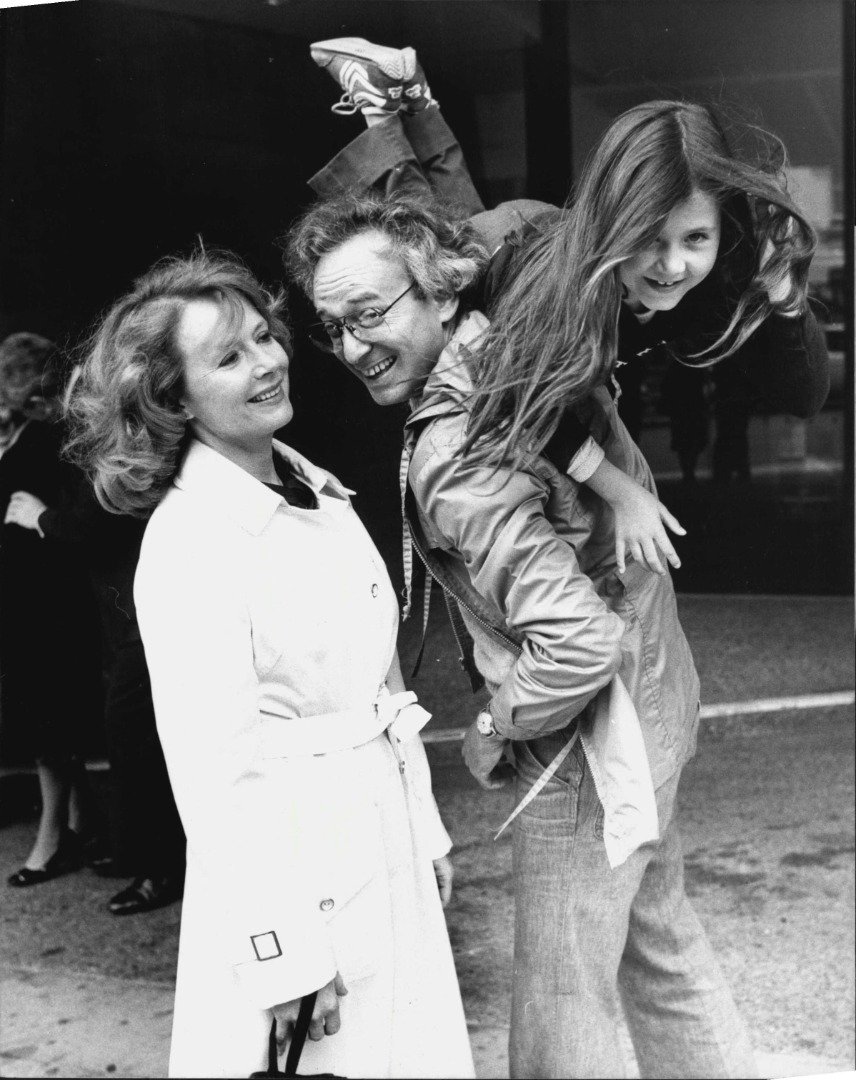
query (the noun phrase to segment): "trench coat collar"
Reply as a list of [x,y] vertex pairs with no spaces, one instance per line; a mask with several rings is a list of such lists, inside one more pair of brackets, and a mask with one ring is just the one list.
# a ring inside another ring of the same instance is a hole
[[432,417],[463,409],[473,389],[472,351],[489,326],[486,316],[479,311],[468,311],[460,320],[454,332],[431,372],[419,398],[411,401],[412,410],[405,426],[418,425]]
[[[288,505],[284,499],[223,455],[197,440],[192,439],[173,484],[178,488],[204,500],[220,513],[228,517],[252,535],[259,535],[267,527],[277,510]],[[278,456],[286,461],[298,477],[306,483],[317,497],[326,489],[333,496],[346,501],[353,491],[344,487],[334,476],[314,464],[284,443],[274,440],[273,447]]]

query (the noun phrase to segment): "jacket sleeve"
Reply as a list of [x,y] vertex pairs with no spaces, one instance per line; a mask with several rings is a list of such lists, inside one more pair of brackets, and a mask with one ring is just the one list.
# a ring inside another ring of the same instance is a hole
[[188,854],[215,892],[209,903],[220,905],[222,938],[209,944],[234,964],[236,977],[254,1007],[262,1008],[292,1000],[326,984],[335,975],[336,965],[324,918],[302,880],[300,847],[300,815],[313,812],[270,781],[256,755],[259,724],[258,687],[249,614],[236,575],[234,558],[210,537],[196,536],[191,530],[153,533],[149,528],[134,585],[138,616],[150,674],[158,731],[188,842]]
[[424,516],[464,560],[473,588],[504,616],[510,626],[525,638],[522,652],[494,694],[490,707],[498,732],[511,739],[527,739],[563,727],[586,706],[619,669],[625,625],[598,597],[589,578],[581,571],[573,547],[557,535],[544,513],[549,489],[537,476],[525,471],[498,471],[459,459],[448,447],[436,447],[411,477],[417,502]]
[[751,382],[764,402],[770,407],[801,418],[810,418],[819,412],[828,395],[830,382],[828,353],[824,334],[810,308],[803,315],[791,318],[776,314],[771,315],[747,341],[735,356],[736,364]]
[[604,454],[602,450],[592,437],[588,428],[572,409],[566,409],[562,415],[556,429],[545,446],[543,453],[557,468],[579,483],[585,483],[603,460]]

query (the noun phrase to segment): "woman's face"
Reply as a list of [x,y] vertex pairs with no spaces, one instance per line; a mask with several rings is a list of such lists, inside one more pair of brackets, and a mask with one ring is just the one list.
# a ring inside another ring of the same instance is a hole
[[623,263],[619,271],[620,279],[626,290],[624,301],[635,313],[647,310],[664,311],[673,309],[685,295],[709,274],[715,263],[720,239],[720,211],[717,203],[710,195],[696,190],[690,197],[674,207],[654,242]]
[[184,393],[181,399],[195,437],[232,460],[241,459],[244,455],[269,446],[273,434],[291,420],[293,412],[289,397],[288,356],[270,331],[267,321],[250,303],[240,300],[240,317],[230,319],[230,307],[224,302],[202,299],[188,302],[177,325],[176,340],[184,361]]

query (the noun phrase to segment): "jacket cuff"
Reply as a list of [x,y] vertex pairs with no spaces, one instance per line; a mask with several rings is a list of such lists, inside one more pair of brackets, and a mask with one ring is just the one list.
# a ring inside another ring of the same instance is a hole
[[605,456],[604,450],[590,435],[573,457],[566,470],[567,475],[578,483],[585,483],[601,464]]

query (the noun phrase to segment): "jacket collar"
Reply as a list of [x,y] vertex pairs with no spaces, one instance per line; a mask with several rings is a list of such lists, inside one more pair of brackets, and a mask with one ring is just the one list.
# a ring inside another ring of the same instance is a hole
[[463,410],[473,389],[472,352],[479,340],[489,327],[488,319],[480,311],[470,311],[460,319],[454,332],[431,372],[419,398],[411,401],[411,413],[405,426],[421,425],[428,418]]
[[[279,495],[223,455],[195,439],[192,439],[173,483],[178,488],[204,500],[221,514],[229,518],[252,535],[258,535],[267,527],[277,510],[288,505]],[[273,440],[273,447],[276,454],[287,462],[299,478],[305,482],[318,498],[326,489],[329,494],[344,500],[353,492],[341,485],[337,479],[283,443]]]

